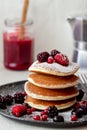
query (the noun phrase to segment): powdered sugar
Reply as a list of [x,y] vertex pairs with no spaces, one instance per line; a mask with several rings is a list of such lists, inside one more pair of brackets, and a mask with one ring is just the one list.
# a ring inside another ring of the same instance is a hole
[[46,69],[50,71],[61,72],[67,73],[71,72],[75,70],[78,70],[79,66],[77,63],[71,62],[70,62],[68,66],[63,66],[55,62],[54,62],[51,64],[50,64],[46,62],[39,63],[38,61],[35,61],[31,66],[29,69],[31,70],[32,67],[42,68]]

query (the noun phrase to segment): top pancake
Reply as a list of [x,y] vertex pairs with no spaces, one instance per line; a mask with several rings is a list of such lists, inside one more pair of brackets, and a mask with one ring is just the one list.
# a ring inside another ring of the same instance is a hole
[[30,82],[35,85],[39,87],[41,87],[51,89],[60,89],[67,88],[77,85],[79,82],[79,78],[75,75],[68,76],[62,77],[64,76],[58,76],[48,75],[37,73],[31,73],[28,78],[29,82]]
[[48,74],[52,75],[61,76],[68,76],[73,74],[76,73],[79,68],[79,65],[76,63],[72,63],[74,62],[69,63],[69,65],[67,66],[63,66],[55,62],[51,63],[53,64],[46,63],[48,62],[43,62],[41,63],[37,61],[36,61],[29,67],[29,71],[35,72]]

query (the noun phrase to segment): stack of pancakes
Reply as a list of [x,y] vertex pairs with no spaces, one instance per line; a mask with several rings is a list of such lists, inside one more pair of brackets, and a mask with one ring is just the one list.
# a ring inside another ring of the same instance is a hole
[[31,73],[29,74],[28,81],[26,82],[24,87],[25,91],[27,94],[25,101],[25,103],[29,104],[29,106],[42,110],[48,108],[46,107],[54,105],[60,110],[65,109],[72,106],[76,103],[76,97],[79,93],[76,86],[79,82],[79,79],[75,74],[79,68],[78,64],[76,63],[71,63],[66,67],[54,62],[55,63],[50,64],[46,62],[43,62],[41,63],[37,61],[30,66],[29,70]]

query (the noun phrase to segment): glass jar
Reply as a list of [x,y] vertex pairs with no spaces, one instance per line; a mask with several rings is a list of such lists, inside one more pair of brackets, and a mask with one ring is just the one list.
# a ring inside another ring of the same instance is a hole
[[[11,20],[7,19],[6,21],[5,19],[5,27],[3,35],[4,49],[4,66],[9,69],[16,70],[24,70],[28,69],[28,67],[32,64],[34,55],[34,43],[33,30],[33,26],[32,28],[33,21],[28,21],[23,24],[20,23],[19,20]],[[20,37],[20,35],[22,32],[22,37]]]

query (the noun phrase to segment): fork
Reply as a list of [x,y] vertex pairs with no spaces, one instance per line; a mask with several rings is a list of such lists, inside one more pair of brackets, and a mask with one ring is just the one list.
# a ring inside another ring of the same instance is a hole
[[79,74],[80,83],[82,87],[82,88],[86,94],[87,92],[87,74],[86,73],[83,73]]

